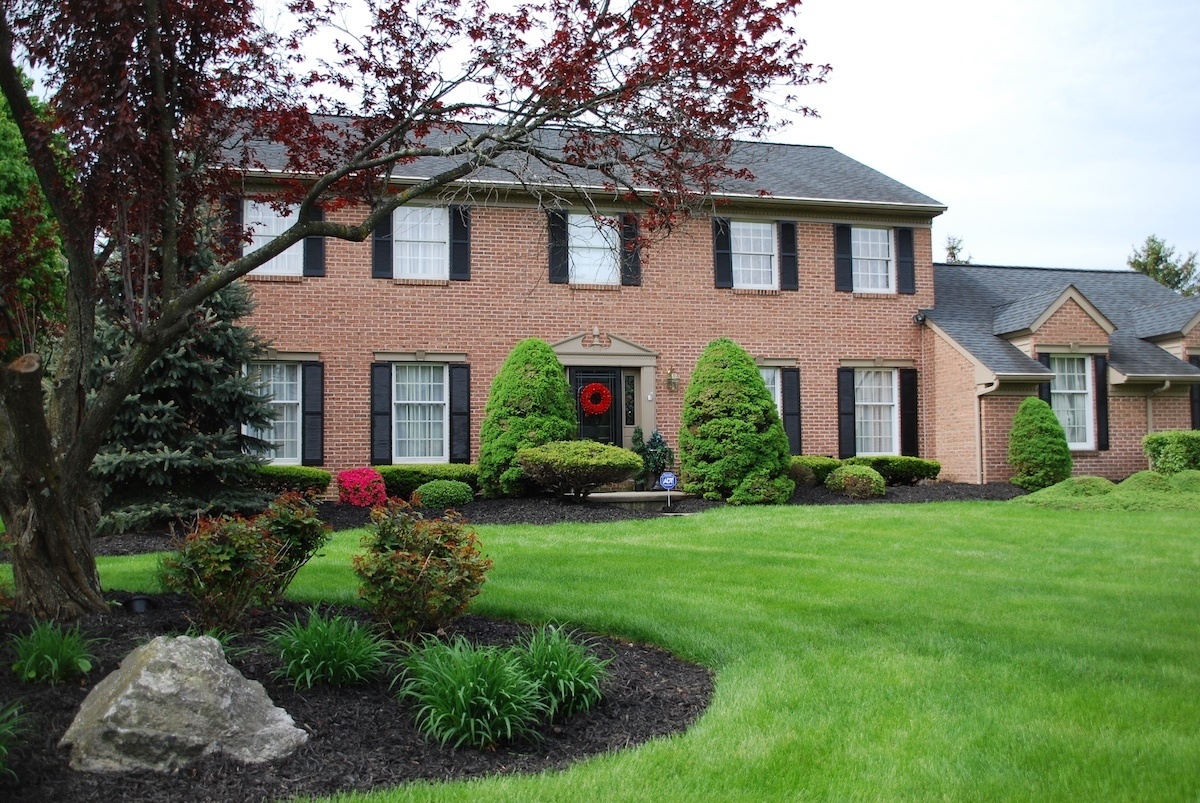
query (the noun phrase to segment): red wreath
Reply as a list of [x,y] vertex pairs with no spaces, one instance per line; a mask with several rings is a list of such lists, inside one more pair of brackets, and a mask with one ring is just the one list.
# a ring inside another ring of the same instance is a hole
[[612,393],[604,383],[594,382],[586,385],[580,390],[580,403],[583,411],[588,415],[602,415],[610,409],[612,402]]

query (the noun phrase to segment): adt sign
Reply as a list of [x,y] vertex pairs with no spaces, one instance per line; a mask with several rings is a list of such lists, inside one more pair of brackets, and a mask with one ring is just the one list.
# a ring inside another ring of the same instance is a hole
[[678,483],[678,478],[675,473],[668,471],[662,473],[659,478],[659,483],[662,488],[669,491],[676,487]]

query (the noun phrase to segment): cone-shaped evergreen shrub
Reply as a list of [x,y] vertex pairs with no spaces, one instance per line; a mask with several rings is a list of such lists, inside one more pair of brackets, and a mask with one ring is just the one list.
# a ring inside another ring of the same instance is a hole
[[1049,404],[1036,397],[1029,397],[1023,401],[1014,417],[1009,439],[1008,463],[1014,469],[1013,484],[1030,491],[1040,490],[1060,482],[1071,476],[1073,461],[1064,430]]
[[680,461],[684,490],[711,499],[725,499],[732,504],[782,503],[791,497],[795,484],[789,476],[790,462],[789,444],[776,407],[752,358],[733,340],[722,338],[711,342],[698,361],[684,397],[679,445]]
[[492,384],[480,430],[479,488],[485,496],[520,496],[533,489],[514,457],[520,449],[577,437],[578,426],[575,405],[562,365],[549,345],[538,338],[529,338],[517,344],[504,362]]

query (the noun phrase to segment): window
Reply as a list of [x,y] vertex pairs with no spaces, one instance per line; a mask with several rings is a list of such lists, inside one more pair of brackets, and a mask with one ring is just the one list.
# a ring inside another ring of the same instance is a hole
[[[244,252],[249,253],[267,244],[296,223],[298,219],[296,209],[291,209],[285,214],[281,214],[268,204],[246,199],[244,203],[243,216],[244,224],[251,235],[251,240]],[[268,275],[301,276],[304,271],[304,241],[301,240],[267,262],[251,271],[251,275]]]
[[448,416],[447,369],[445,365],[417,363],[392,365],[392,401],[393,457],[395,462],[438,462],[447,460],[449,427]]
[[729,225],[730,229],[730,242],[732,254],[733,287],[748,289],[776,289],[775,272],[775,224],[768,222],[731,221]]
[[1054,374],[1050,388],[1051,406],[1065,432],[1069,446],[1073,449],[1093,449],[1094,445],[1092,419],[1091,360],[1085,356],[1050,355],[1050,369]]
[[619,257],[621,245],[621,235],[615,218],[593,216],[581,214],[569,214],[568,219],[568,239],[570,259],[570,284],[619,284]]
[[443,207],[401,207],[393,212],[393,262],[394,278],[430,279],[447,279],[449,270],[448,244],[449,232],[449,211]]
[[892,455],[899,454],[897,433],[899,424],[897,371],[885,369],[855,369],[854,374],[854,399],[855,453],[859,455]]
[[769,393],[776,406],[782,418],[783,412],[782,397],[780,383],[780,371],[778,368],[766,367],[760,367],[759,372],[763,379]]
[[299,363],[263,362],[250,364],[247,372],[258,381],[264,393],[270,396],[270,404],[277,415],[272,425],[265,428],[248,427],[245,434],[274,444],[267,458],[274,464],[301,465],[301,372]]
[[890,229],[867,228],[852,227],[851,232],[851,247],[853,279],[853,288],[855,292],[875,292],[888,293],[894,291],[894,265],[892,257],[892,233]]

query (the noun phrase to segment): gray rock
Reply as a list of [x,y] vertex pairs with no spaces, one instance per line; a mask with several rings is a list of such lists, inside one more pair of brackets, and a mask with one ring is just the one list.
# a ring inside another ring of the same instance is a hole
[[71,768],[84,771],[175,770],[202,756],[221,752],[242,762],[257,763],[285,757],[307,740],[307,733],[297,728],[289,714],[274,705],[260,683],[248,680],[226,662],[220,643],[209,636],[193,637],[159,637],[132,652],[113,673],[100,682],[87,697],[59,746],[71,745]]

